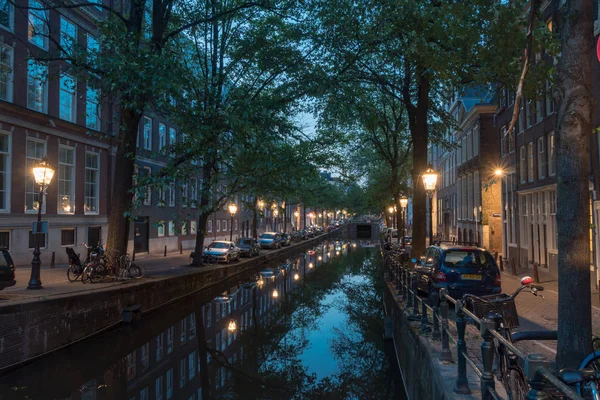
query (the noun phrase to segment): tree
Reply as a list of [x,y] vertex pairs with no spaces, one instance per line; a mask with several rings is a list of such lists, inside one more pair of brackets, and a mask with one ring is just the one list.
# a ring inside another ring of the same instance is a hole
[[582,359],[591,351],[591,305],[589,255],[589,211],[590,135],[593,129],[592,118],[595,103],[591,88],[592,78],[594,7],[591,0],[555,0],[556,22],[557,31],[561,41],[562,53],[557,68],[556,90],[557,108],[556,124],[558,157],[557,207],[559,286],[557,367],[577,368]]

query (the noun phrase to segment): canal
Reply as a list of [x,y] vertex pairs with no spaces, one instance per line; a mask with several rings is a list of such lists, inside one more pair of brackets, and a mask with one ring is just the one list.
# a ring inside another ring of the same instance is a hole
[[281,263],[264,266],[259,270],[233,277],[144,317],[138,321],[61,350],[0,378],[0,400],[47,399],[97,400],[104,399],[141,400],[254,399],[402,399],[404,391],[395,363],[383,340],[382,274],[380,250],[370,241],[324,240],[311,249]]

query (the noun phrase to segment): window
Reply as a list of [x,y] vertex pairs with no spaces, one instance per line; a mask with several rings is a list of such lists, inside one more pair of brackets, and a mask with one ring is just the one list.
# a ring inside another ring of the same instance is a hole
[[182,207],[187,207],[188,203],[188,187],[187,183],[183,183],[181,186],[181,201]]
[[[151,198],[152,188],[149,182],[148,184],[147,182],[145,191],[145,195],[143,203],[146,207],[151,205]],[[146,177],[151,177],[152,173],[150,167],[144,167],[144,173]]]
[[156,347],[156,360],[157,362],[162,360],[163,356],[164,338],[164,333],[161,333],[155,337]]
[[77,42],[77,26],[68,20],[63,16],[61,16],[60,35],[60,45],[65,53],[70,56],[74,46]]
[[541,97],[536,101],[536,120],[538,123],[542,121],[543,119],[543,112],[544,104]]
[[99,154],[95,153],[86,152],[85,165],[85,201],[84,212],[87,214],[97,214],[99,211]]
[[76,232],[74,228],[69,228],[71,229],[61,229],[61,246],[74,246],[76,242]]
[[5,248],[9,250],[10,250],[10,231],[0,231],[0,248]]
[[176,143],[176,131],[174,128],[170,127],[169,130],[169,144],[171,145],[175,145]]
[[136,353],[134,350],[131,354],[130,352],[126,357],[127,371],[127,380],[129,381],[135,378],[136,376]]
[[148,0],[145,2],[144,13],[144,18],[143,22],[144,30],[144,35],[147,40],[151,39],[152,35],[152,4],[153,6],[152,0]]
[[75,210],[75,165],[74,156],[75,152],[74,148],[67,147],[60,145],[59,150],[58,179],[58,201],[59,205],[57,210],[59,214],[73,214]]
[[179,378],[180,376],[180,388],[182,388],[185,386],[187,379],[187,373],[186,369],[187,365],[187,359],[183,357],[180,361]]
[[86,127],[92,129],[96,130],[100,130],[101,110],[99,91],[98,89],[87,87],[86,92]]
[[145,386],[140,392],[140,400],[150,400],[149,394],[149,390],[148,386]]
[[164,237],[165,232],[164,221],[159,221],[157,228],[157,236],[160,237]]
[[222,228],[223,232],[227,232],[228,231],[227,224],[227,220],[223,220],[222,223]]
[[169,207],[174,207],[175,205],[176,200],[175,199],[175,182],[170,182],[169,185]]
[[216,232],[220,232],[221,230],[220,220],[217,220],[216,223]]
[[38,234],[34,235],[30,229],[29,234],[29,249],[31,249],[35,248],[35,244],[36,236],[40,237],[39,238],[39,247],[42,248],[46,248],[46,234]]
[[86,49],[87,51],[87,59],[88,63],[93,64],[98,52],[99,52],[99,43],[97,39],[92,35],[88,32],[87,37]]
[[12,3],[8,0],[0,0],[0,26],[1,26],[10,31],[12,31],[13,25],[14,9]]
[[533,142],[532,142],[528,144],[528,178],[529,182],[533,182],[535,178],[534,177],[534,153]]
[[538,179],[544,179],[546,170],[547,169],[546,160],[545,148],[544,137],[540,137],[537,141],[538,161]]
[[212,220],[208,220],[207,223],[207,230],[208,232],[212,232]]
[[180,321],[180,343],[182,344],[186,342],[187,332],[187,321],[185,318]]
[[0,211],[9,211],[10,197],[11,161],[10,141],[11,137],[4,134],[0,134]]
[[165,124],[161,123],[159,123],[159,150],[161,150],[167,145],[166,138],[166,128]]
[[520,147],[520,181],[521,183],[525,183],[527,179],[527,170],[526,151],[525,146]]
[[529,237],[528,233],[529,231],[529,221],[528,217],[529,213],[528,212],[529,206],[527,200],[527,195],[519,196],[519,199],[521,211],[521,219],[520,228],[521,242],[523,246],[528,246],[529,242]]
[[190,223],[190,232],[192,235],[196,235],[197,233],[197,221],[195,220],[191,220]]
[[155,400],[163,400],[163,383],[164,377],[162,376],[158,376],[160,377],[156,378],[155,385]]
[[534,121],[534,114],[532,104],[533,103],[529,100],[525,102],[525,103],[527,123],[527,128],[531,127],[533,125]]
[[[3,44],[0,44],[0,99],[7,101],[12,101],[13,93],[13,48]],[[1,0],[0,1],[0,8],[1,6]],[[8,0],[6,0],[8,4]],[[1,11],[0,16],[1,18]]]
[[190,182],[190,204],[193,209],[197,206],[198,194],[198,180],[194,178]]
[[167,354],[171,354],[173,351],[174,331],[174,327],[172,326],[167,329]]
[[158,207],[164,207],[166,204],[166,192],[165,188],[161,183],[158,189],[159,195]]
[[[37,211],[39,206],[39,188],[34,179],[32,168],[39,163],[46,154],[46,142],[32,139],[28,137],[26,145],[26,173],[25,196],[25,211],[30,212]],[[45,207],[43,207],[42,212],[44,212]]]
[[548,173],[551,177],[555,176],[556,172],[555,148],[555,146],[554,135],[552,131],[548,136]]
[[192,380],[195,376],[196,372],[196,351],[194,350],[189,354],[188,359],[188,380]]
[[174,221],[168,221],[168,232],[169,236],[175,236],[174,227]]
[[27,106],[31,109],[40,112],[47,112],[47,81],[48,69],[46,64],[30,59],[28,63],[27,98]]
[[549,203],[550,225],[550,246],[553,250],[557,250],[557,239],[558,231],[557,233],[556,210],[556,191],[549,191]]
[[151,150],[152,148],[152,119],[147,117],[143,117],[143,148],[147,150]]
[[59,110],[59,118],[71,122],[75,122],[76,108],[76,89],[77,87],[75,79],[69,75],[63,74],[60,78]]
[[478,126],[475,126],[473,129],[473,155],[474,157],[478,155],[479,153],[479,130]]
[[28,27],[28,38],[29,42],[46,50],[48,46],[48,10],[39,10],[39,8],[44,8],[41,2],[34,0],[29,0]]
[[171,368],[167,371],[166,376],[166,398],[167,400],[172,398],[173,396],[173,380],[174,382],[173,375],[173,368]]
[[546,83],[546,116],[551,115],[554,111],[554,107],[553,90],[552,86],[548,80]]
[[150,355],[149,354],[149,342],[146,342],[141,348],[141,369],[144,370],[148,368]]
[[523,132],[525,128],[525,118],[524,103],[524,99],[520,99],[520,107],[518,121],[518,133],[523,133]]
[[195,338],[196,332],[196,320],[195,313],[193,313],[189,315],[189,338],[191,339]]

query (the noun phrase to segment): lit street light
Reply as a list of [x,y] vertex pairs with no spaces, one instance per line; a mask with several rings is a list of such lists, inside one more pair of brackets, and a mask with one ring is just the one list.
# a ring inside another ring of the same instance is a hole
[[38,213],[37,222],[32,233],[35,235],[35,244],[31,266],[31,274],[27,289],[42,289],[42,284],[40,276],[40,267],[41,263],[40,256],[40,246],[41,222],[42,209],[44,197],[44,192],[51,182],[55,171],[47,162],[45,158],[33,168],[33,173],[36,184],[40,185],[40,190],[38,196]]
[[228,207],[231,216],[230,233],[230,241],[232,241],[233,223],[234,217],[237,211],[237,207],[235,203],[231,203]]
[[[404,240],[406,227],[405,226],[405,222],[406,210],[408,203],[408,198],[404,195],[403,194],[399,201],[401,208],[401,224],[402,222],[401,228],[402,242],[402,246],[404,249]],[[399,241],[400,239],[400,234],[399,232],[398,239]]]
[[429,167],[422,175],[423,182],[425,190],[429,199],[429,207],[430,211],[429,222],[429,232],[430,236],[429,245],[433,245],[433,228],[432,230],[433,222],[433,197],[436,187],[438,175],[436,171]]
[[294,280],[299,280],[299,275],[300,274],[296,273],[294,275]]
[[235,332],[237,328],[237,326],[236,321],[232,319],[229,323],[228,326],[229,333],[230,332]]
[[277,289],[273,289],[272,296],[274,298],[278,298],[279,296],[278,290]]

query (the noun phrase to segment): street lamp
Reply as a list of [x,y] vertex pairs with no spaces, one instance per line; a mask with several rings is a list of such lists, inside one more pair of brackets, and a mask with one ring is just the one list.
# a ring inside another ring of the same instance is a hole
[[235,332],[237,328],[237,324],[236,321],[232,319],[232,321],[231,319],[228,325],[228,328],[229,332]]
[[33,168],[33,173],[35,181],[40,187],[38,202],[38,213],[37,222],[35,225],[36,229],[32,232],[35,236],[35,244],[31,266],[31,274],[27,289],[42,289],[42,283],[40,277],[40,267],[41,263],[40,256],[40,243],[39,243],[41,231],[41,219],[44,196],[44,192],[51,182],[55,171],[47,162],[45,158]]
[[278,209],[276,207],[273,211],[274,223],[274,231],[276,232],[278,227],[277,226]]
[[[408,198],[404,195],[403,194],[399,201],[401,209],[401,213],[402,233],[402,245],[404,248],[405,227],[405,220],[406,210],[408,203]],[[400,236],[399,234],[398,240],[400,240]]]
[[298,273],[295,273],[294,276],[294,280],[297,280],[295,281],[299,280],[300,277]]
[[438,174],[433,168],[429,167],[422,175],[423,182],[425,190],[429,199],[430,216],[429,223],[429,232],[430,234],[429,245],[433,245],[433,228],[432,230],[433,222],[433,195],[435,191],[437,182]]
[[274,298],[278,298],[279,296],[278,290],[276,289],[274,289],[272,293],[272,297]]
[[232,241],[233,222],[234,218],[235,215],[237,211],[237,207],[235,203],[230,203],[228,207],[231,216],[230,237],[230,241]]
[[394,228],[394,224],[393,219],[394,208],[393,206],[389,206],[388,210],[390,217],[390,228]]

